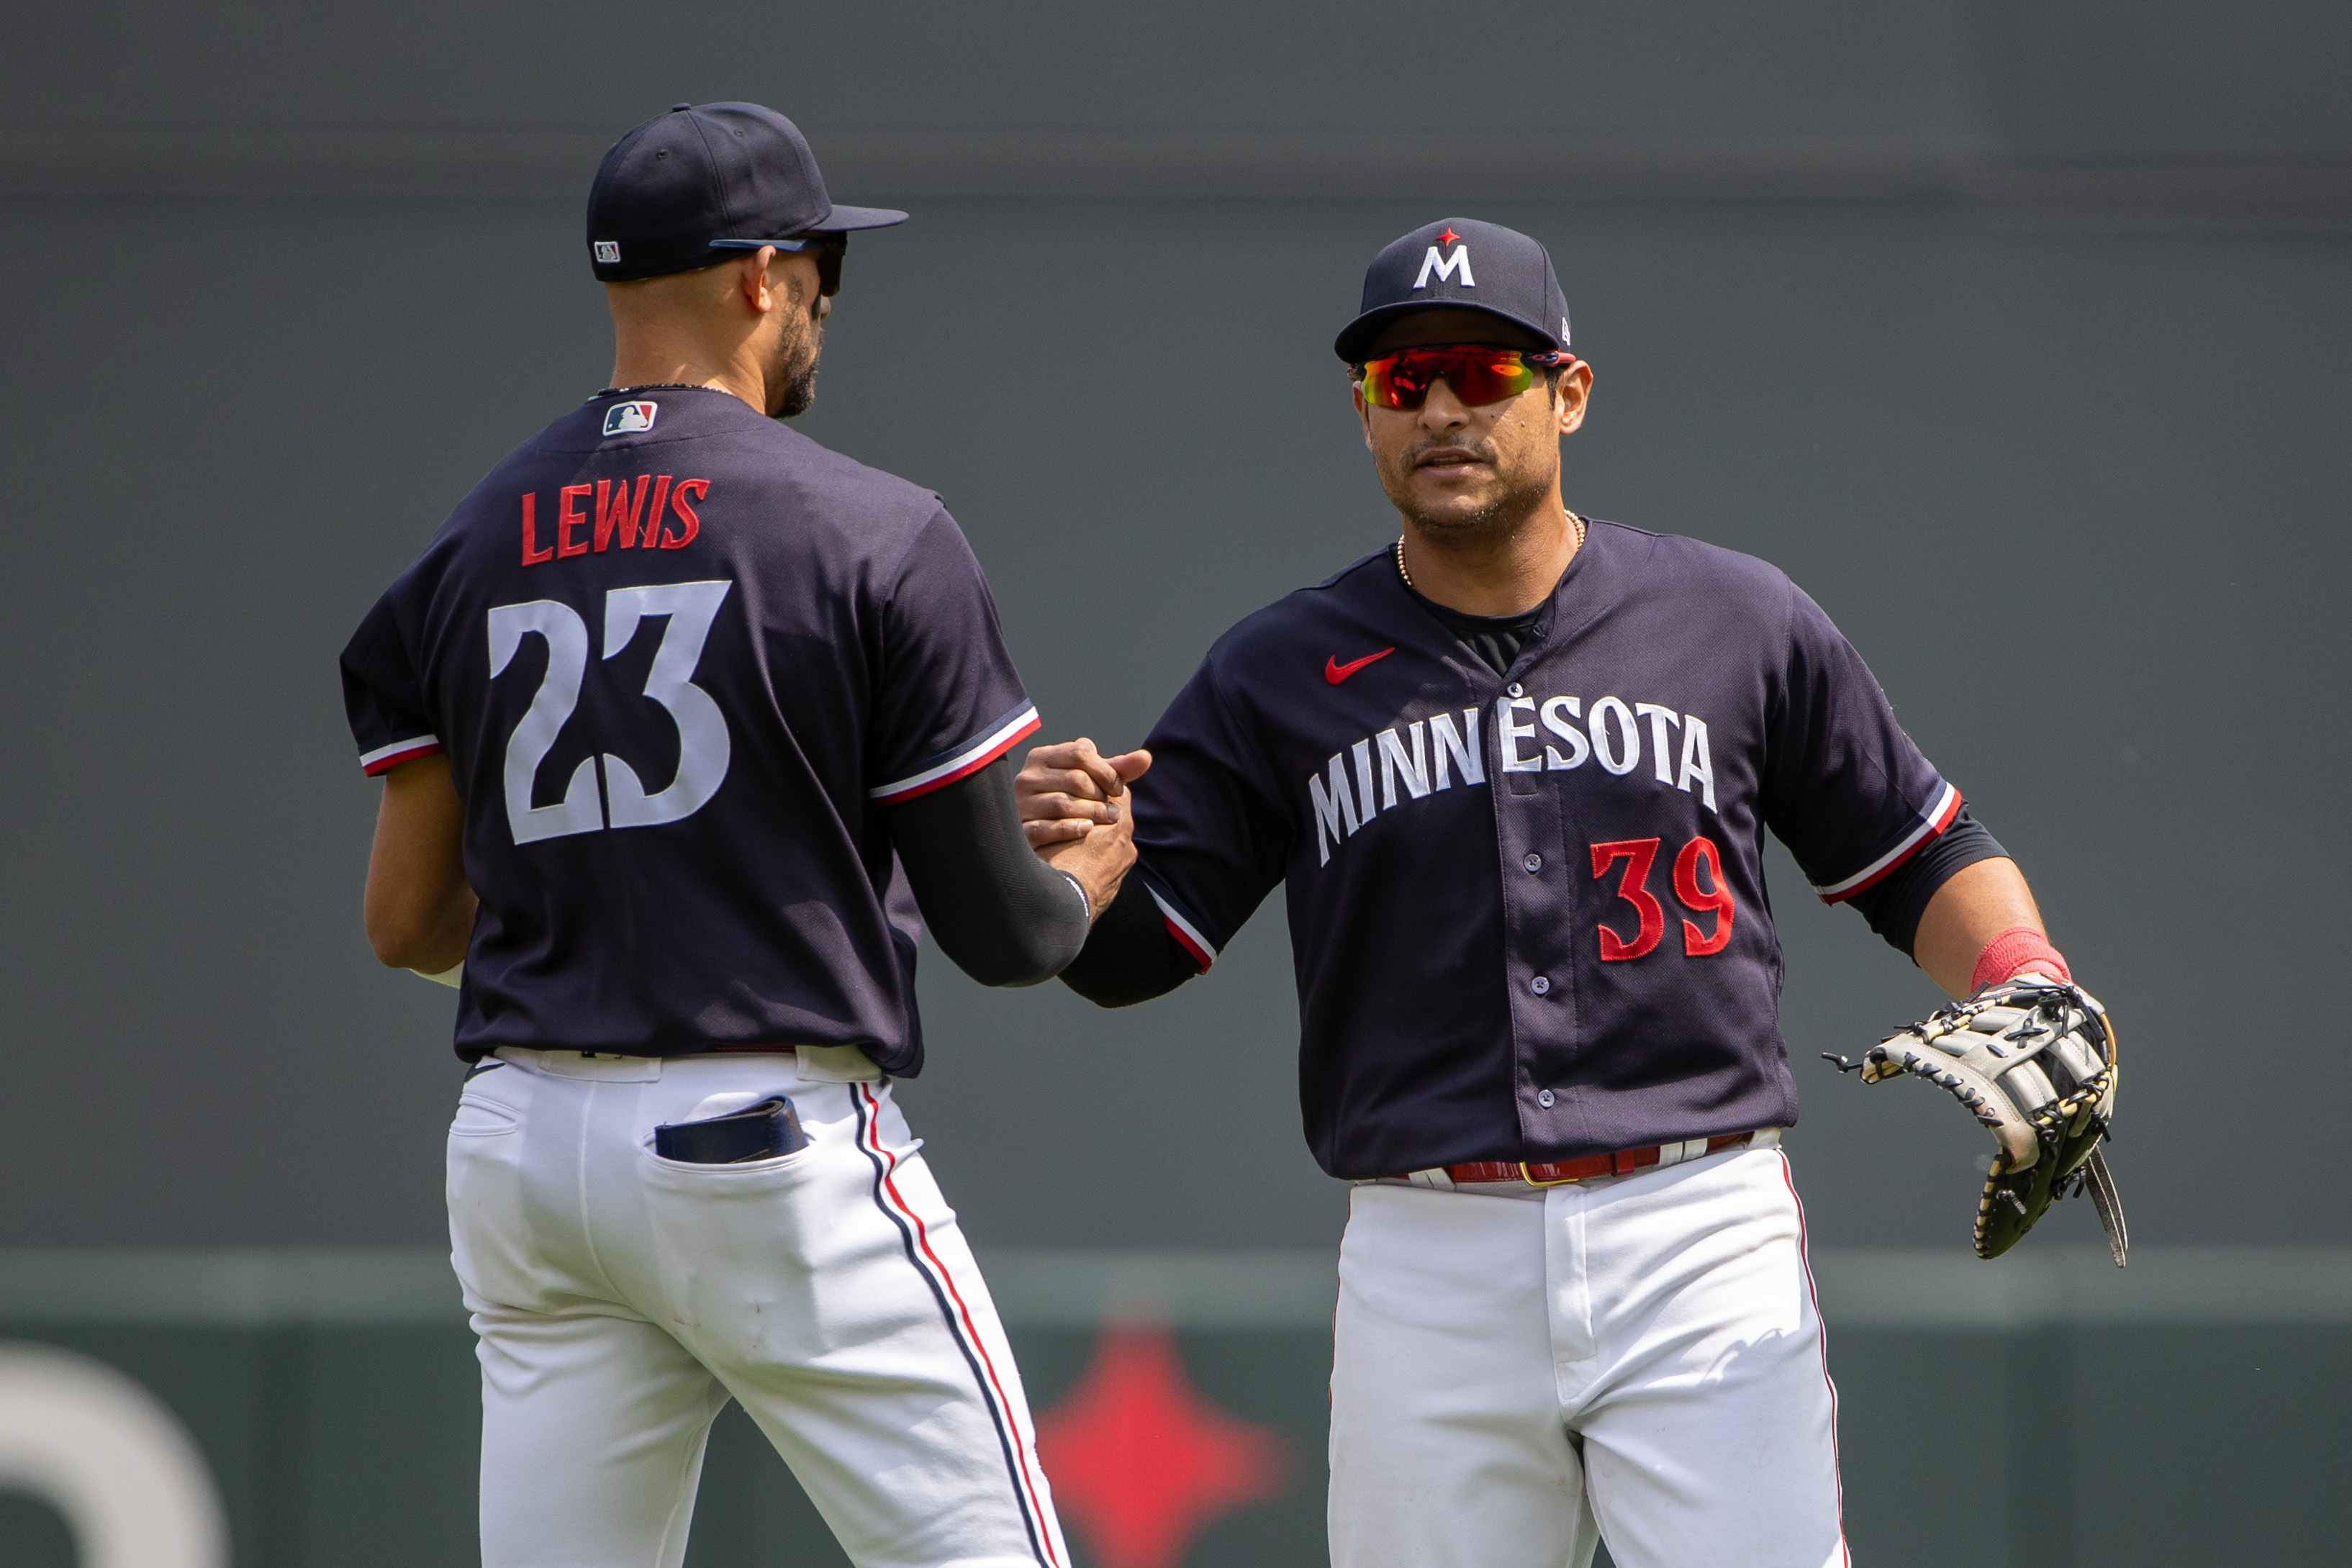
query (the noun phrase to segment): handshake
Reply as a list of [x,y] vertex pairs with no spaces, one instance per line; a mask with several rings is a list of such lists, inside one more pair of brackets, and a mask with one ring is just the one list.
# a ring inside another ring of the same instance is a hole
[[1032,747],[1014,782],[1015,802],[1028,843],[1047,864],[1076,879],[1086,893],[1093,917],[1098,920],[1116,897],[1125,875],[1136,861],[1128,785],[1141,778],[1150,766],[1150,753],[1139,749],[1116,757],[1104,757],[1088,738]]

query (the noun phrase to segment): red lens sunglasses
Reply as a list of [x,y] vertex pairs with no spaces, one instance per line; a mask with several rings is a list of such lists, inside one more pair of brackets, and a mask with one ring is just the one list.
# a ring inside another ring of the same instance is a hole
[[1367,361],[1358,368],[1355,379],[1367,402],[1376,406],[1408,411],[1421,409],[1433,384],[1441,378],[1465,405],[1478,406],[1520,394],[1530,388],[1540,370],[1576,362],[1574,355],[1564,352],[1540,352],[1479,345],[1449,345],[1409,349]]

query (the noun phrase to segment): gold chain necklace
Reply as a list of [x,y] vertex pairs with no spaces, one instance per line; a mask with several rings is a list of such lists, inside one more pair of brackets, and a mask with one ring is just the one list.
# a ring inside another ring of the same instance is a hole
[[[1401,536],[1393,549],[1394,558],[1401,579],[1408,588],[1417,590],[1406,566],[1403,552],[1404,538]],[[1580,549],[1586,538],[1588,529],[1586,522],[1580,516],[1563,507],[1564,515],[1577,528],[1576,549]]]

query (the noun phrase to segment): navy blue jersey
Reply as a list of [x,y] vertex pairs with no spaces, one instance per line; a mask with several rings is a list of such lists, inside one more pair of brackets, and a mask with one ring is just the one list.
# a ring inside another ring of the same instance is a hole
[[523,444],[478,486],[367,615],[341,658],[348,714],[367,771],[446,750],[465,807],[464,868],[483,903],[467,958],[456,1043],[468,1060],[501,1045],[666,1055],[724,1047],[857,1045],[887,1071],[911,1075],[922,1052],[912,984],[920,919],[876,810],[977,771],[1037,727],[976,559],[936,495],[835,455],[718,391],[669,391],[593,400]]
[[1140,874],[1175,936],[1204,968],[1276,883],[1285,884],[1301,1012],[1301,1092],[1309,1146],[1332,1176],[1362,1179],[1467,1161],[1557,1159],[1794,1123],[1798,1103],[1776,1017],[1782,964],[1764,888],[1760,837],[1768,828],[1787,843],[1824,899],[1849,897],[1891,872],[1955,819],[1961,800],[1905,735],[1865,664],[1814,603],[1769,564],[1694,541],[1595,522],[1506,675],[1497,675],[1407,591],[1386,549],[1250,617],[1220,640],[1146,741],[1156,760],[1135,795]]

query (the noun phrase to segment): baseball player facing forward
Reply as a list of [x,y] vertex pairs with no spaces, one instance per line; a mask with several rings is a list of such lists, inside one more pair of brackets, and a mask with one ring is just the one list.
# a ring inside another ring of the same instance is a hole
[[1691,540],[1580,517],[1562,505],[1559,442],[1583,420],[1592,377],[1571,352],[1569,311],[1544,247],[1511,230],[1457,217],[1406,235],[1377,256],[1336,351],[1350,366],[1364,439],[1403,527],[1401,538],[1249,617],[1219,640],[1137,753],[1105,760],[1082,742],[1037,748],[1019,781],[1034,841],[1107,830],[1112,780],[1134,779],[1138,877],[1061,977],[1105,1007],[1141,1002],[1203,971],[1277,883],[1285,889],[1302,1016],[1300,1091],[1308,1141],[1326,1171],[1356,1184],[1342,1248],[1331,1409],[1329,1533],[1337,1568],[1582,1568],[1603,1536],[1622,1568],[1811,1568],[1844,1561],[1832,1387],[1780,1130],[1796,1121],[1797,1095],[1776,1019],[1781,963],[1763,883],[1762,833],[1779,835],[1824,900],[1850,903],[1954,995],[2033,968],[2065,977],[2021,874],[1902,730],[1864,662],[1810,599],[1766,563]]
[[777,423],[806,409],[849,232],[902,222],[905,214],[834,205],[800,132],[764,108],[682,105],[627,133],[605,157],[591,195],[587,243],[616,324],[614,383],[523,444],[474,489],[364,619],[341,664],[363,767],[386,782],[365,900],[369,936],[384,962],[458,978],[457,1054],[472,1064],[447,1144],[452,1245],[483,1368],[481,1538],[488,1568],[673,1568],[682,1561],[708,1429],[731,1397],[761,1426],[861,1568],[1061,1568],[1067,1563],[1016,1373],[984,1285],[890,1092],[923,1062],[912,971],[926,922],[954,961],[990,985],[1037,983],[1071,959],[1133,854],[1123,829],[1092,834],[1050,868],[1024,840],[1008,750],[1036,727],[973,554],[936,496],[827,451]]

